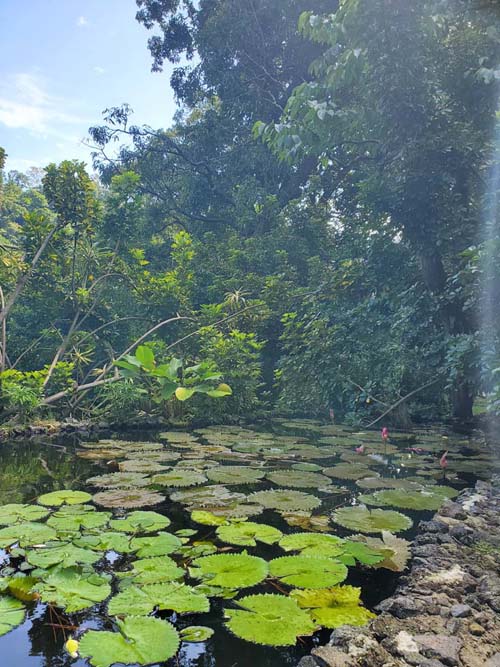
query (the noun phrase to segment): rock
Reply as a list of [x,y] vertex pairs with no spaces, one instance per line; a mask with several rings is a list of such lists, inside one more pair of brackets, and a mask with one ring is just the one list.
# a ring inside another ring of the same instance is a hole
[[459,524],[451,528],[449,532],[450,536],[464,544],[468,545],[472,544],[475,540],[475,531],[467,525]]
[[462,618],[470,615],[472,610],[469,605],[463,604],[456,604],[451,607],[450,612],[451,616],[458,618]]
[[500,652],[498,652],[488,659],[484,666],[485,667],[500,667]]
[[424,610],[424,603],[414,598],[401,596],[396,597],[384,601],[377,606],[377,611],[382,611],[389,612],[398,618],[402,619],[417,615]]
[[459,655],[459,651],[462,646],[462,642],[457,638],[444,635],[429,634],[415,635],[414,639],[422,654],[429,658],[436,658],[445,664],[451,666],[458,665]]
[[[330,646],[324,646],[312,650],[312,654],[318,659],[314,663],[314,667],[318,667],[318,663],[322,667],[352,667],[353,663],[350,659],[349,656],[338,649]],[[309,665],[305,665],[305,667],[309,667]]]
[[318,667],[318,664],[312,656],[304,656],[299,662],[297,666],[298,667]]
[[481,636],[486,632],[485,628],[481,625],[475,622],[472,622],[468,627],[470,633],[476,636]]

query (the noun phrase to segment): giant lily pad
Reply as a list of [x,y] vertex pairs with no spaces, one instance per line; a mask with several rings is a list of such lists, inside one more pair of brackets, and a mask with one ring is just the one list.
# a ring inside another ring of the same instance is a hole
[[165,467],[158,462],[150,459],[145,460],[141,458],[133,459],[123,461],[119,463],[119,468],[122,473],[137,473],[148,474],[161,472],[165,470]]
[[78,546],[87,549],[99,551],[112,551],[124,554],[130,553],[134,550],[131,545],[131,538],[126,534],[118,532],[111,532],[104,531],[96,535],[85,535],[74,540],[74,543]]
[[41,495],[38,499],[38,503],[48,506],[75,505],[88,502],[92,497],[89,493],[81,491],[61,490]]
[[155,475],[152,479],[152,484],[169,487],[187,487],[194,486],[205,483],[207,481],[207,477],[201,473],[191,470],[179,468],[181,469],[174,469]]
[[22,623],[25,617],[25,610],[22,602],[9,596],[2,596],[0,598],[0,636],[4,635]]
[[211,480],[218,483],[233,485],[242,484],[251,484],[259,482],[265,476],[265,471],[247,466],[220,466],[207,472],[207,477]]
[[108,606],[108,614],[117,616],[138,615],[147,615],[152,612],[155,607],[161,610],[172,610],[178,613],[205,613],[209,611],[210,604],[207,596],[191,587],[179,582],[145,585],[141,587],[131,586],[126,588],[111,599]]
[[87,505],[76,505],[72,506],[64,506],[60,508],[48,519],[47,524],[57,530],[59,536],[68,537],[85,529],[99,529],[106,525],[111,517],[111,513],[107,512],[97,512],[94,507]]
[[334,557],[342,553],[344,540],[336,536],[327,534],[306,532],[302,533],[295,533],[283,536],[278,545],[286,551],[300,551],[303,556],[315,556]]
[[38,505],[18,504],[7,504],[0,507],[0,525],[10,526],[15,523],[30,522],[35,522],[46,517],[49,513],[49,510]]
[[268,479],[274,483],[285,487],[308,488],[318,488],[330,484],[330,479],[324,475],[314,472],[294,470],[281,470],[266,474]]
[[137,537],[133,538],[131,542],[131,547],[133,551],[136,551],[136,555],[140,558],[145,558],[170,554],[182,546],[181,540],[175,535],[163,532],[155,536]]
[[271,576],[279,578],[281,582],[291,586],[295,586],[301,588],[318,588],[326,586],[332,586],[345,580],[348,574],[347,567],[339,561],[329,558],[298,556],[284,556],[270,561],[269,565],[269,569]]
[[254,643],[275,646],[286,646],[295,644],[298,636],[313,634],[317,627],[307,613],[300,609],[296,602],[288,597],[269,594],[263,594],[243,597],[236,602],[241,609],[227,609],[225,614],[228,618],[226,625],[232,633],[241,638]]
[[216,530],[219,539],[230,544],[242,546],[256,546],[258,541],[267,544],[273,544],[279,540],[282,536],[281,531],[269,525],[252,522],[244,522],[231,523],[230,525],[222,525]]
[[166,556],[141,559],[134,561],[130,571],[117,573],[117,577],[131,579],[136,585],[155,584],[165,582],[172,582],[181,578],[184,576],[184,570],[178,567],[174,560]]
[[109,667],[117,663],[128,665],[147,665],[155,663],[163,663],[177,653],[180,641],[177,631],[169,622],[155,618],[147,618],[130,616],[122,621],[117,620],[118,632],[88,630],[81,638],[79,646],[79,651],[82,657],[87,658],[94,667]]
[[227,588],[242,588],[252,586],[261,582],[268,575],[268,563],[261,558],[244,554],[216,554],[195,559],[190,568],[191,577],[204,579],[211,585]]
[[326,589],[298,590],[291,591],[290,595],[298,604],[300,608],[308,609],[312,620],[319,625],[332,629],[345,625],[363,626],[371,619],[377,616],[361,605],[360,596],[361,588],[345,585]]
[[26,553],[26,560],[32,565],[43,569],[47,569],[56,565],[66,568],[84,565],[91,565],[99,560],[101,556],[87,549],[78,547],[70,543],[53,542],[55,543],[48,543],[45,547],[41,548],[32,549]]
[[93,496],[93,500],[96,504],[108,507],[130,508],[156,505],[162,503],[165,499],[164,495],[143,489],[115,489],[97,493]]
[[0,548],[5,548],[17,543],[22,547],[28,547],[37,544],[42,544],[56,539],[57,535],[55,530],[45,524],[30,522],[17,524],[0,529]]
[[72,613],[91,607],[95,604],[104,600],[110,595],[111,589],[109,583],[109,577],[86,571],[79,568],[66,568],[55,571],[47,576],[45,580],[35,586],[35,590],[39,593],[42,600],[65,609],[67,613]]
[[383,568],[398,572],[404,571],[407,563],[410,557],[410,542],[398,537],[387,531],[382,531],[382,539],[375,538],[364,535],[353,536],[353,540],[358,540],[369,548],[377,551],[383,555],[383,560],[373,564],[373,568]]
[[125,488],[131,488],[146,486],[150,484],[150,480],[146,475],[138,473],[115,472],[88,478],[85,483],[100,488],[114,488],[118,487]]
[[247,499],[244,494],[233,492],[221,485],[205,486],[177,491],[171,494],[171,500],[185,504],[192,509],[198,509],[206,507],[221,507],[235,501],[238,502]]
[[124,519],[114,519],[110,521],[110,527],[114,530],[121,532],[134,533],[149,533],[164,529],[170,525],[170,520],[165,516],[152,511],[136,511],[129,513]]
[[389,489],[375,492],[374,494],[361,496],[359,500],[367,504],[379,506],[394,506],[399,508],[417,510],[436,510],[440,508],[446,498],[455,497],[459,492],[450,487],[440,486],[434,486],[430,488],[423,488],[419,490],[411,490]]
[[370,510],[364,506],[357,506],[340,508],[333,512],[332,517],[335,522],[344,527],[354,531],[358,531],[364,533],[374,533],[386,530],[392,532],[397,532],[409,529],[412,525],[412,520],[408,517],[398,512],[378,509]]
[[325,515],[314,515],[306,511],[281,511],[281,515],[289,526],[301,528],[302,530],[322,532],[327,532],[330,530],[329,517]]
[[255,503],[267,508],[287,511],[294,510],[311,510],[319,506],[321,502],[318,498],[312,495],[299,491],[285,489],[281,490],[268,490],[255,492],[246,498],[251,503]]
[[373,477],[378,474],[363,464],[347,463],[340,463],[332,467],[324,469],[324,474],[334,478],[349,480],[357,480],[366,477]]

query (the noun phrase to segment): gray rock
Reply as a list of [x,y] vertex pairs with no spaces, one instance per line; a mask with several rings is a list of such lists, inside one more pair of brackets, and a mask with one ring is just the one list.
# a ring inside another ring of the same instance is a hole
[[421,601],[411,597],[401,596],[397,596],[384,601],[377,606],[377,611],[383,611],[388,612],[400,619],[402,619],[417,615],[423,611],[425,605]]
[[451,616],[458,618],[462,618],[470,615],[472,610],[469,605],[463,604],[456,604],[451,607],[450,612]]
[[451,667],[459,664],[459,651],[462,646],[462,642],[457,638],[444,635],[432,634],[428,633],[414,636],[415,641],[419,647],[422,654],[429,658],[436,658]]
[[298,667],[318,667],[318,664],[312,656],[304,656],[299,662],[297,666]]
[[484,667],[500,667],[500,652],[497,652],[491,657],[486,662]]

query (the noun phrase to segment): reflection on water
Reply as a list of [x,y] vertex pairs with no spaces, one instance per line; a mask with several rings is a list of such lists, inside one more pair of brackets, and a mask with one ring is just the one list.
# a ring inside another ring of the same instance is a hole
[[[439,457],[444,449],[450,450],[450,467],[446,472],[446,483],[459,488],[474,481],[477,477],[486,478],[491,473],[492,463],[480,435],[456,434],[435,430],[418,431],[409,439],[395,437],[386,454],[378,434],[357,434],[332,427],[319,427],[297,422],[295,428],[279,423],[267,432],[260,427],[260,438],[266,432],[270,442],[282,435],[299,437],[305,452],[308,445],[330,447],[333,454],[315,461],[324,469],[339,465],[344,466],[362,459],[355,453],[360,442],[366,442],[367,453],[362,460],[377,474],[392,478],[416,476],[441,483],[443,474],[438,465]],[[0,500],[2,504],[33,501],[39,494],[64,488],[83,489],[87,478],[110,471],[108,459],[94,460],[77,455],[81,445],[76,438],[66,437],[52,440],[38,439],[22,442],[1,443],[0,448]],[[106,604],[99,605],[88,611],[68,616],[43,604],[32,604],[22,625],[0,639],[1,667],[82,667],[88,663],[80,659],[74,660],[64,652],[63,644],[72,629],[61,630],[61,626],[74,625],[80,632],[86,628],[113,629],[112,622],[106,615]],[[210,613],[179,617],[174,614],[161,614],[181,628],[191,625],[209,625],[215,629],[215,635],[206,643],[182,644],[178,656],[162,666],[172,667],[292,667],[316,644],[325,641],[329,634],[326,630],[290,649],[278,649],[250,644],[231,635],[223,625],[223,608],[234,603],[212,600]],[[394,589],[398,576],[386,570],[351,568],[348,583],[362,587],[364,603],[371,608]],[[334,484],[341,483],[345,488],[344,493],[323,494],[320,513],[326,515],[340,505],[354,504],[359,493],[370,493],[357,486],[355,480],[334,480]],[[168,500],[154,510],[168,515],[172,522],[170,531],[195,526],[182,506]],[[274,525],[285,532],[293,531],[276,512],[267,509],[261,516],[250,519]],[[231,490],[246,494],[258,490],[276,488],[270,481],[261,481],[251,486],[232,486]],[[159,434],[136,433],[119,436],[123,439],[150,441],[159,441]],[[282,555],[278,546],[264,546],[255,553],[269,559]],[[123,567],[127,557],[108,554],[106,567]],[[403,511],[417,523],[419,519],[431,517],[432,512]],[[217,432],[214,428],[211,433],[198,438],[196,446],[217,440]],[[331,524],[330,531],[342,536],[349,532]],[[276,592],[267,584],[262,584],[257,592]],[[284,465],[273,451],[272,466]],[[221,460],[220,464],[238,465],[245,461]],[[203,526],[200,536],[213,531]],[[404,537],[412,538],[415,528]],[[5,568],[5,557],[0,563]]]

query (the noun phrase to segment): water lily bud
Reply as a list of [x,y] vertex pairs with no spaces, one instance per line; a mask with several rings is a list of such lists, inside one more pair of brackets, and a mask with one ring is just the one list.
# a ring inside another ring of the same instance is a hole
[[76,658],[78,657],[78,653],[79,643],[78,641],[70,637],[66,642],[65,644],[65,648],[68,653],[72,658]]

